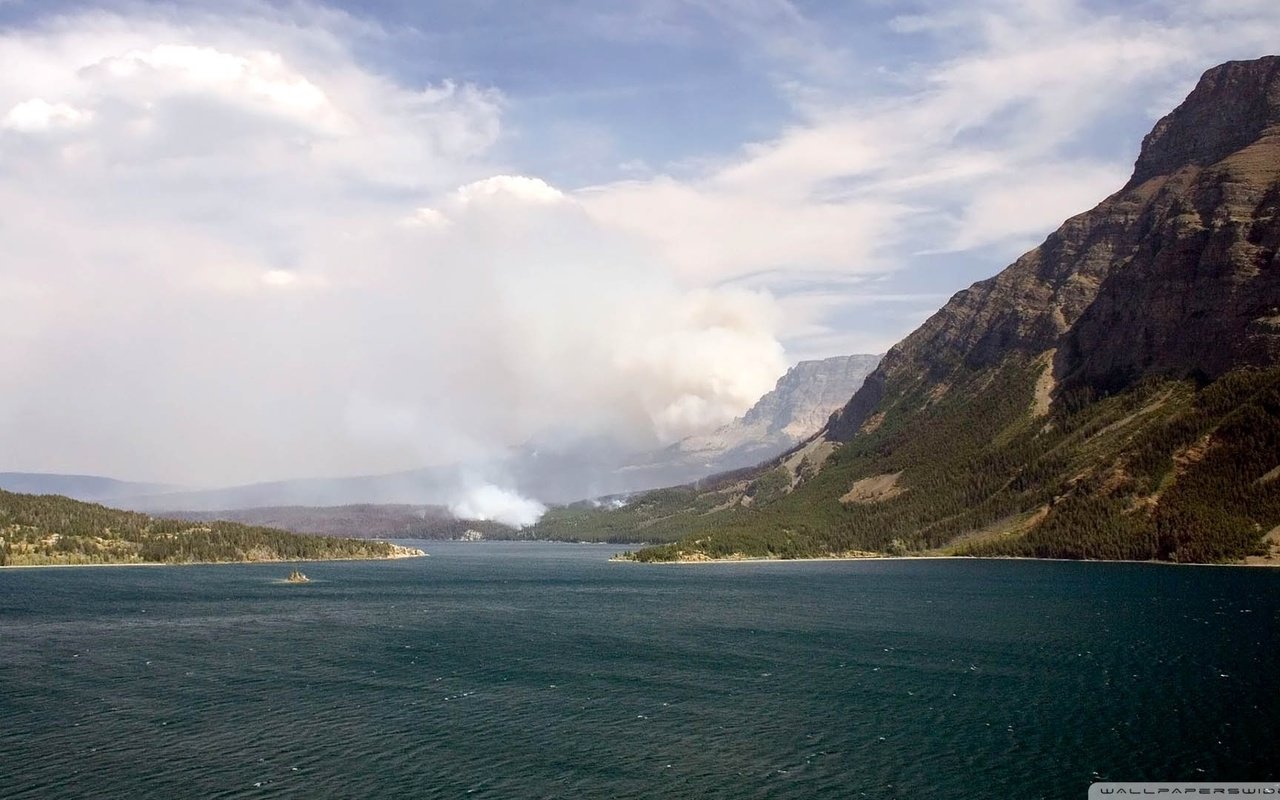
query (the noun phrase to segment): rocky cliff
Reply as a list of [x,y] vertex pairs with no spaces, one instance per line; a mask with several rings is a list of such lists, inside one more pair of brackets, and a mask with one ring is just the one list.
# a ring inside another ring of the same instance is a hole
[[1280,56],[1230,63],[1208,70],[1183,104],[1159,121],[1145,140],[1129,184],[1091,210],[1068,220],[1042,244],[996,276],[959,292],[920,328],[889,351],[879,369],[833,422],[828,434],[837,441],[849,441],[883,400],[887,389],[919,381],[942,384],[957,367],[988,368],[1015,354],[1036,355],[1054,350],[1054,395],[1075,388],[1101,393],[1120,391],[1145,376],[1214,378],[1239,365],[1274,365],[1280,352],[1280,277],[1276,262],[1280,231],[1276,216],[1280,192]]
[[781,435],[787,437],[788,447],[812,435],[823,427],[833,412],[844,406],[880,362],[879,355],[852,355],[796,363],[777,383],[776,387],[764,396],[738,421],[730,427],[741,430],[759,431],[766,435]]

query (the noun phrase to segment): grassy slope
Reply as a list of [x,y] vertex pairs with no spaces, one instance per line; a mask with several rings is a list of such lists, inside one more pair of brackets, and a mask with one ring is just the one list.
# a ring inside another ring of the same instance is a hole
[[383,542],[292,534],[274,529],[223,522],[198,523],[154,518],[144,514],[118,510],[54,495],[26,495],[0,491],[0,565],[127,563],[180,563],[202,561],[258,561],[304,559],[383,558],[396,554],[397,547]]
[[[1033,414],[1034,387],[1044,362],[1008,362],[1000,369],[953,374],[947,393],[931,397],[920,387],[891,387],[880,426],[842,446],[819,471],[800,481],[792,492],[744,507],[741,499],[753,486],[744,480],[709,492],[680,489],[645,495],[621,511],[583,515],[575,523],[613,532],[652,532],[647,541],[679,540],[637,553],[643,560],[668,560],[693,555],[807,557],[858,551],[1188,561],[1232,561],[1263,552],[1262,537],[1280,522],[1280,481],[1260,480],[1280,462],[1280,371],[1238,371],[1202,388],[1188,382],[1148,381],[1120,395],[1101,399],[1064,397],[1050,418]],[[858,479],[900,472],[900,494],[878,502],[845,504],[839,500]]]

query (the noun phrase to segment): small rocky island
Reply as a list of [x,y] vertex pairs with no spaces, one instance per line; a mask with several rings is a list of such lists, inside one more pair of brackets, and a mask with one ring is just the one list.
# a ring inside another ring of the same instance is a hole
[[312,581],[306,575],[295,568],[291,573],[286,580],[287,583],[297,584],[308,583]]

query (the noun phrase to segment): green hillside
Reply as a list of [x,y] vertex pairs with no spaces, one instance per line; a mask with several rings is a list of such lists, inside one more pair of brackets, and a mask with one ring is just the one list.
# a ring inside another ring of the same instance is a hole
[[53,495],[27,495],[0,491],[0,566],[67,564],[226,562],[319,559],[377,559],[417,553],[385,542],[293,534],[274,529],[223,522],[194,522],[154,518],[144,514],[117,510]]
[[[829,556],[863,552],[1223,562],[1268,554],[1267,534],[1280,523],[1280,408],[1280,370],[1238,370],[1202,388],[1189,382],[1149,381],[1119,395],[1088,403],[1082,398],[1047,416],[1033,413],[1038,366],[1026,364],[973,374],[938,399],[906,392],[877,426],[835,451],[818,472],[794,474],[781,465],[710,492],[673,490],[638,498],[624,517],[656,542],[675,531],[678,541],[637,552],[640,560],[766,556],[784,558]],[[780,476],[795,483],[793,491],[764,502],[752,502],[762,483],[775,483]],[[890,487],[886,492],[859,492],[859,486]],[[553,516],[547,526],[564,524]]]

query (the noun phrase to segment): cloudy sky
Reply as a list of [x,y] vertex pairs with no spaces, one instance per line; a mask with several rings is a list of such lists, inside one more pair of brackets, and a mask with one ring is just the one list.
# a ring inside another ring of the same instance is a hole
[[1124,183],[1142,135],[1216,62],[1268,54],[1280,40],[1280,7],[1271,0],[1179,0],[1106,4],[1052,0],[950,2],[710,0],[273,3],[96,3],[0,0],[0,371],[0,470],[74,472],[199,485],[376,472],[483,459],[514,445],[612,438],[637,447],[666,442],[740,415],[796,359],[885,350],[959,289],[989,274]]

